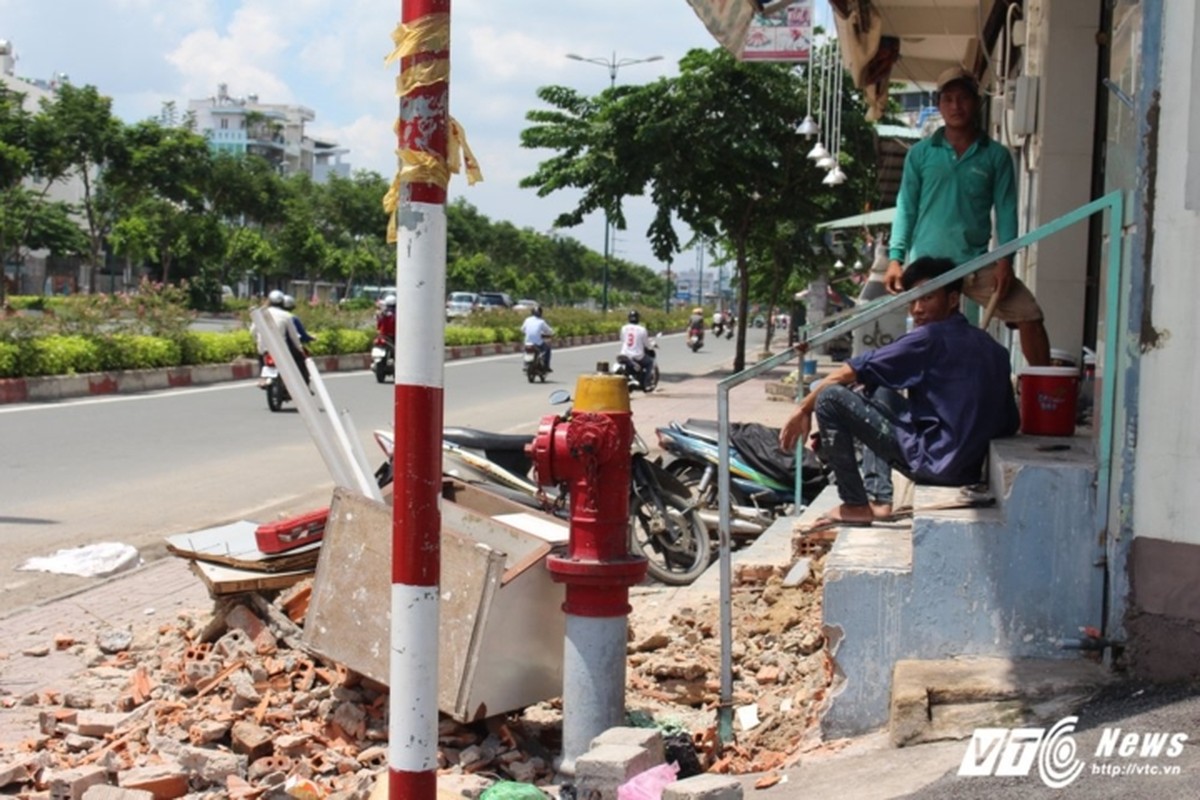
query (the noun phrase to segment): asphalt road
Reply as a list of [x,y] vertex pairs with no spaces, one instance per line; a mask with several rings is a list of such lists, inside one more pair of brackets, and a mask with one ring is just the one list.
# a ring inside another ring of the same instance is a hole
[[[29,558],[89,543],[118,542],[135,546],[147,561],[165,554],[164,537],[242,519],[262,521],[328,504],[332,483],[301,418],[289,403],[281,413],[268,412],[264,394],[252,380],[208,387],[0,408],[0,614],[77,588],[92,579],[15,570]],[[501,432],[534,432],[540,417],[555,410],[546,399],[555,388],[573,389],[576,375],[593,371],[597,361],[612,359],[617,348],[614,342],[555,351],[554,372],[545,384],[528,384],[521,371],[519,354],[448,362],[445,369],[445,423]],[[370,462],[382,457],[370,431],[392,426],[392,384],[379,385],[367,371],[324,375],[335,405],[349,409]],[[682,336],[664,337],[658,360],[665,380],[729,366],[734,343],[724,340],[693,354],[685,349]]]

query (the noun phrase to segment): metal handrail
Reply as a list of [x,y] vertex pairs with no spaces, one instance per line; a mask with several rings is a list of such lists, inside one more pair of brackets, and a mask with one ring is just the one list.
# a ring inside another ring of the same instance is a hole
[[[833,340],[906,305],[914,300],[973,273],[1025,247],[1104,211],[1110,211],[1108,234],[1108,265],[1104,346],[1098,354],[1097,375],[1102,375],[1103,366],[1117,364],[1121,306],[1122,264],[1121,237],[1125,206],[1124,191],[1117,190],[1090,202],[906,292],[878,299],[863,307],[854,308],[801,329],[800,343],[722,380],[717,384],[718,438],[719,566],[721,615],[721,682],[717,732],[720,743],[732,743],[732,600],[729,399],[729,390],[791,360],[814,346]],[[1108,523],[1115,413],[1116,381],[1107,375],[1101,383],[1097,494],[1097,531],[1106,531]],[[801,506],[800,470],[798,466],[794,501]],[[800,376],[796,399],[803,399],[804,385]]]

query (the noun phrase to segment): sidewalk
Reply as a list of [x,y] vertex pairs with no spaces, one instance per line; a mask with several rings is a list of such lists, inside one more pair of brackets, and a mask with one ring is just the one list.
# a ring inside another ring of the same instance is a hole
[[[755,790],[756,775],[740,777],[746,797],[795,798],[837,796],[855,800],[901,797],[939,798],[1118,797],[1123,798],[1195,796],[1200,782],[1200,695],[1198,688],[1117,685],[1081,709],[1073,741],[1079,745],[1073,756],[1086,764],[1077,780],[1064,789],[1049,789],[1040,777],[1038,762],[1019,777],[957,777],[969,742],[955,740],[894,750],[883,733],[827,744],[802,755],[798,764],[781,772],[782,780],[767,789]],[[180,559],[169,556],[71,595],[15,611],[0,620],[0,743],[20,741],[36,734],[38,705],[22,705],[22,699],[50,690],[60,693],[86,692],[87,687],[73,685],[72,678],[98,658],[94,643],[99,635],[129,631],[137,641],[153,641],[162,626],[177,624],[181,617],[206,618],[214,605],[205,588]],[[716,388],[724,373],[676,381],[666,380],[653,395],[635,395],[632,401],[635,425],[649,445],[654,446],[654,428],[679,418],[716,418]],[[791,405],[769,397],[765,385],[787,373],[785,368],[731,391],[731,420],[778,426],[785,420]],[[1160,734],[1185,734],[1188,738],[1179,756],[1101,758],[1096,749],[1114,736],[1135,735],[1135,751],[1142,738]],[[677,591],[710,592],[715,584],[707,575],[698,584]],[[1128,774],[1114,775],[1101,769],[1113,764],[1130,766]],[[1179,768],[1180,775],[1162,775],[1162,767]],[[652,595],[662,603],[666,592]],[[55,646],[73,639],[77,645]]]

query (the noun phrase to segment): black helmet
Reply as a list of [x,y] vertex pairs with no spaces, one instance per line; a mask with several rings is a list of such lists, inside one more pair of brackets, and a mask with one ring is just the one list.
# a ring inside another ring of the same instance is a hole
[[637,310],[631,310],[628,315],[628,321],[634,324],[638,324],[640,319],[639,314]]

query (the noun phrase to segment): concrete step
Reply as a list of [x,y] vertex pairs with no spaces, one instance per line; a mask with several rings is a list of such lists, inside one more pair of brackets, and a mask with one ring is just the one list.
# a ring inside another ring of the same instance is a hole
[[936,660],[903,660],[896,662],[892,677],[889,735],[892,744],[897,747],[933,741],[970,737],[976,728],[1050,724],[1069,715],[1100,688],[1113,680],[1114,675],[1098,663],[1081,658],[1063,659],[952,658]]

